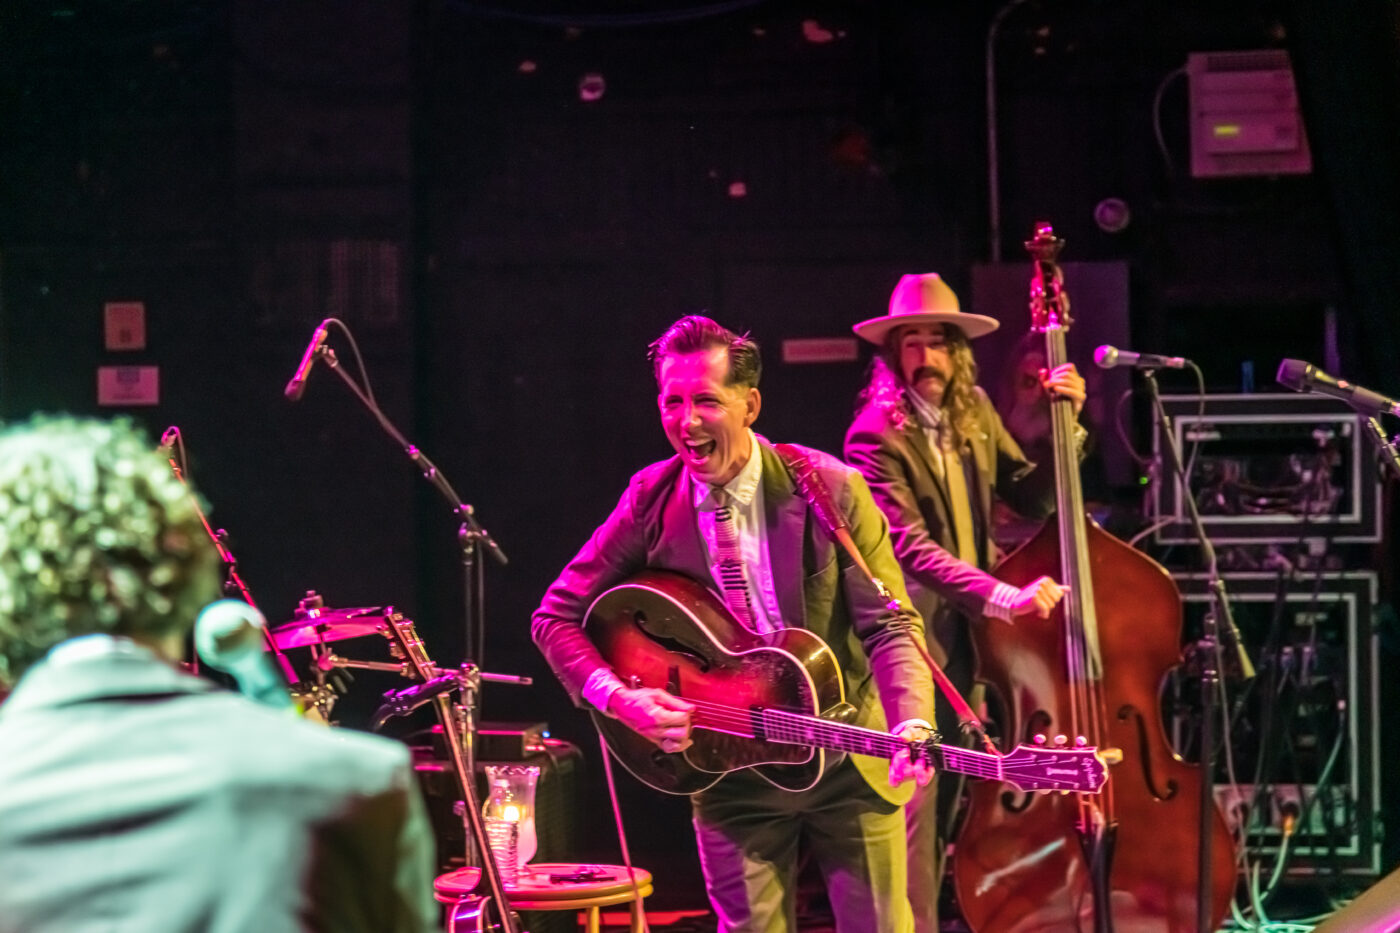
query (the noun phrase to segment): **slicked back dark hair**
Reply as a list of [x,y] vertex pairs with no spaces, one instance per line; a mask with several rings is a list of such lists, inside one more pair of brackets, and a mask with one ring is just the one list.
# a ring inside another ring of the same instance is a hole
[[707,351],[717,347],[726,349],[728,357],[728,368],[725,385],[737,385],[746,389],[758,387],[761,374],[761,359],[759,347],[747,334],[738,335],[707,317],[699,315],[688,315],[675,322],[655,341],[649,346],[649,357],[659,386],[661,365],[666,357]]

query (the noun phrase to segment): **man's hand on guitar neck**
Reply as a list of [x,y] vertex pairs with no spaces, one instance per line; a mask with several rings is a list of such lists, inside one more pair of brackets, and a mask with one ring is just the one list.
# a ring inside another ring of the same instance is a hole
[[[919,787],[927,786],[934,774],[934,768],[927,762],[922,760],[911,764],[910,753],[907,748],[898,752],[890,761],[888,781],[892,787],[897,786],[912,777]],[[930,737],[932,731],[925,725],[914,721],[901,725],[894,734],[906,742],[920,742]]]
[[608,699],[606,712],[665,751],[671,753],[683,751],[691,745],[691,713],[694,708],[692,704],[663,690],[652,688],[630,688],[624,686],[613,691]]

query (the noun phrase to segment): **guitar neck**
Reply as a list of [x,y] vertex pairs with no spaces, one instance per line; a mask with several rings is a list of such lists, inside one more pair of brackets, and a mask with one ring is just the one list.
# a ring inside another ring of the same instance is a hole
[[[744,710],[701,704],[695,714],[694,724],[698,727],[776,743],[800,745],[888,759],[911,745],[892,734],[786,711],[766,709]],[[938,769],[982,778],[1003,779],[1002,758],[992,754],[943,744],[926,744],[925,753]]]

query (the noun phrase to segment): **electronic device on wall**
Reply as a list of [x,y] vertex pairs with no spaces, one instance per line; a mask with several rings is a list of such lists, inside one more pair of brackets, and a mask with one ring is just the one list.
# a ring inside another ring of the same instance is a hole
[[[1188,480],[1205,528],[1216,544],[1289,543],[1305,538],[1321,538],[1341,544],[1381,540],[1380,482],[1375,456],[1352,409],[1336,399],[1306,395],[1252,394],[1206,396],[1203,414],[1198,396],[1164,396],[1162,402],[1184,456],[1195,459]],[[1154,476],[1149,505],[1157,522],[1156,541],[1161,544],[1188,544],[1196,541],[1179,487],[1172,478],[1161,472]],[[1154,455],[1162,454],[1162,426],[1154,429]]]

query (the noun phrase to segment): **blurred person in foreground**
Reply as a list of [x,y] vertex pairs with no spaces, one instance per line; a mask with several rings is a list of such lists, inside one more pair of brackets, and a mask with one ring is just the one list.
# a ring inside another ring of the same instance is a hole
[[0,933],[81,933],[87,931],[272,933],[307,930],[421,933],[437,926],[432,897],[432,840],[405,747],[385,739],[317,726],[223,690],[180,669],[182,647],[201,605],[218,596],[218,559],[188,492],[142,435],[126,422],[43,418],[0,432],[0,690],[13,690],[0,707]]

